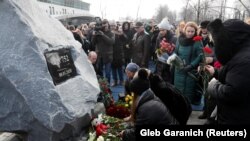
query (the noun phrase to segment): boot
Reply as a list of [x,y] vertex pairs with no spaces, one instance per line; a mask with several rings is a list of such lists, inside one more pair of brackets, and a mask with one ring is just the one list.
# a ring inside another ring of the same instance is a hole
[[118,81],[114,81],[112,85],[110,86],[113,87],[114,87],[118,85],[117,82]]

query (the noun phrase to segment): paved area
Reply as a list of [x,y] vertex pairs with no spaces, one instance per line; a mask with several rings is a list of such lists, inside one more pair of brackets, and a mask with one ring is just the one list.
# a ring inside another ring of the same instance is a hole
[[187,124],[190,125],[205,125],[203,124],[207,121],[204,119],[198,119],[198,116],[201,115],[202,111],[194,111],[192,112]]

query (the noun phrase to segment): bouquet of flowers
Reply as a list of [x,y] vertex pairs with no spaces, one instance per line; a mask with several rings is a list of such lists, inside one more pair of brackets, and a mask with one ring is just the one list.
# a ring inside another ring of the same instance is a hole
[[[207,46],[206,46],[202,48],[202,54],[201,52],[202,60],[202,61],[199,66],[200,68],[198,74],[199,72],[199,77],[201,77],[202,83],[201,90],[202,88],[202,93],[205,94],[206,92],[206,91],[210,77],[209,71],[208,73],[205,69],[206,64],[207,65],[206,61],[206,57],[213,53],[212,49]],[[193,40],[201,43],[203,47],[202,38],[201,36],[195,36],[193,39]]]
[[97,100],[99,102],[103,102],[106,108],[109,107],[109,106],[114,104],[114,100],[112,95],[111,90],[109,87],[107,80],[104,78],[99,78],[99,80],[98,80],[101,92],[100,93]]
[[158,60],[164,63],[166,63],[169,56],[170,55],[172,54],[175,48],[174,44],[171,44],[166,41],[166,37],[165,39],[164,37],[160,44],[160,48],[156,50],[156,52]]

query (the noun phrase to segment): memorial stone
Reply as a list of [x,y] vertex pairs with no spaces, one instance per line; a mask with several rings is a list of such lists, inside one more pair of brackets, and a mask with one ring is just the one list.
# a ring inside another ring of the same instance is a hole
[[26,133],[28,141],[49,141],[72,140],[83,133],[82,129],[90,124],[91,114],[96,103],[98,93],[100,92],[99,86],[93,66],[87,61],[87,57],[81,47],[80,43],[74,40],[72,33],[66,29],[59,21],[49,16],[41,11],[36,0],[0,0],[0,131],[4,131],[18,133]]

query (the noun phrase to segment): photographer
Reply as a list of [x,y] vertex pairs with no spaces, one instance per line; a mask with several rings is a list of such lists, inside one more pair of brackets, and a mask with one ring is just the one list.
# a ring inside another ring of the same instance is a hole
[[99,21],[97,21],[94,32],[93,33],[92,39],[92,43],[95,47],[97,55],[98,55],[97,64],[97,68],[100,73],[99,75],[103,76],[103,71],[102,73],[103,67],[104,65],[105,69],[105,76],[110,84],[111,70],[111,63],[113,60],[113,46],[115,42],[115,34],[110,31],[110,27],[108,21],[106,19],[101,22],[101,27]]

